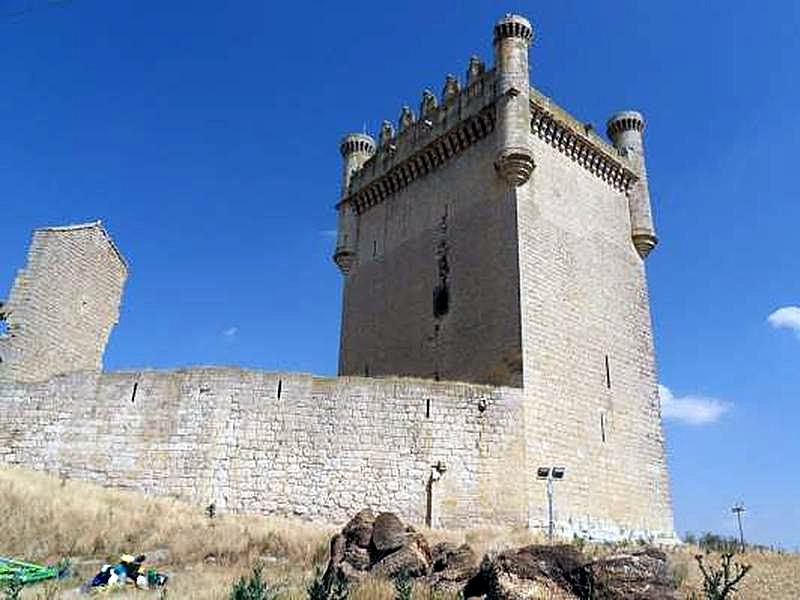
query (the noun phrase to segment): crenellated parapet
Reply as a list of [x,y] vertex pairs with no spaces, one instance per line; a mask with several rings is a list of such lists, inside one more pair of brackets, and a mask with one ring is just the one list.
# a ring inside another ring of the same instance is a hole
[[356,213],[360,213],[430,172],[442,166],[475,143],[489,135],[495,128],[494,93],[494,71],[486,69],[481,60],[472,57],[467,72],[467,85],[463,87],[453,75],[447,75],[439,99],[429,90],[423,91],[418,118],[409,106],[402,106],[396,128],[388,120],[381,124],[375,153],[352,174],[348,188],[349,193],[340,204],[351,204]]
[[[444,165],[472,145],[492,134],[496,172],[509,186],[516,187],[526,184],[536,166],[531,134],[567,156],[577,164],[615,189],[628,194],[641,178],[642,169],[619,144],[610,144],[588,125],[580,122],[530,85],[528,59],[529,48],[534,36],[532,25],[523,17],[511,14],[503,17],[495,25],[493,33],[495,54],[494,68],[489,68],[476,56],[470,57],[463,85],[454,75],[447,75],[438,98],[430,89],[423,90],[417,113],[409,104],[402,107],[395,125],[390,121],[382,121],[376,145],[369,137],[350,140],[350,160],[345,169],[346,184],[339,205],[349,205],[355,216],[369,209],[428,173]],[[609,135],[628,140],[628,122],[636,123],[632,117],[609,126]]]

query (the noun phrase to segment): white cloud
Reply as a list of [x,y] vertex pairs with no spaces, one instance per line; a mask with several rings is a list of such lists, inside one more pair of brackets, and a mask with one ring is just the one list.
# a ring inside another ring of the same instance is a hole
[[715,398],[695,395],[680,396],[676,397],[667,386],[660,385],[658,386],[663,418],[689,425],[698,426],[716,422],[722,415],[730,410],[732,404]]
[[238,327],[232,326],[222,331],[222,335],[229,340],[233,340],[238,334]]
[[768,323],[775,328],[785,328],[793,330],[800,337],[800,307],[796,306],[786,306],[778,309],[771,313],[767,318]]

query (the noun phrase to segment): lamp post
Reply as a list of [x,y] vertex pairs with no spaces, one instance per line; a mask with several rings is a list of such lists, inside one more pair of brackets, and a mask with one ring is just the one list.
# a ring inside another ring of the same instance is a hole
[[732,507],[731,511],[736,514],[738,523],[741,549],[743,553],[745,550],[745,543],[743,535],[742,518],[742,513],[745,512],[745,507],[741,501]]
[[554,513],[553,509],[554,481],[563,479],[565,474],[565,467],[539,467],[537,470],[537,479],[546,481],[546,490],[548,502],[548,536],[551,543],[554,535]]

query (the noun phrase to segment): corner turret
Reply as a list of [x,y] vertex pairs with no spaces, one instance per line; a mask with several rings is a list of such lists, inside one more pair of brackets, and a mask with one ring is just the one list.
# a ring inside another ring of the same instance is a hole
[[349,195],[349,187],[352,176],[375,152],[375,141],[369,135],[357,133],[352,133],[344,137],[340,144],[340,150],[343,160],[343,168],[341,197],[344,198]]
[[[337,241],[333,259],[343,274],[347,275],[355,262],[356,254],[357,217],[352,206],[346,202],[340,202],[338,209]],[[349,194],[350,183],[353,176],[375,152],[375,142],[369,135],[354,133],[346,136],[341,140],[340,149],[343,160],[341,198],[346,198]]]
[[497,22],[494,29],[495,64],[498,102],[497,107],[497,135],[498,145],[495,165],[499,174],[511,185],[515,187],[520,186],[527,182],[535,166],[529,140],[530,124],[531,117],[530,112],[528,58],[529,45],[533,38],[533,30],[529,21],[522,16],[509,14]]
[[624,111],[615,114],[607,121],[607,135],[621,155],[626,159],[636,172],[639,180],[629,190],[629,206],[632,230],[631,234],[633,243],[642,260],[646,258],[658,242],[653,223],[643,144],[643,133],[645,126],[644,117],[637,111]]

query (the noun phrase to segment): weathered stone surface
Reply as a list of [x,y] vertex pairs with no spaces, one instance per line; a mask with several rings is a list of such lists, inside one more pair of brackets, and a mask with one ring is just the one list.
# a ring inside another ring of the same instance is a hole
[[112,328],[117,323],[123,287],[127,277],[127,265],[106,231],[99,222],[78,225],[40,228],[34,232],[25,267],[19,272],[6,303],[0,298],[0,321],[7,320],[8,335],[0,334],[0,381],[42,381],[59,374],[82,370],[100,371],[105,347]]
[[369,569],[371,564],[371,558],[368,550],[355,545],[348,545],[345,550],[343,559],[348,563],[356,570],[361,571],[365,571]]
[[378,515],[374,522],[371,541],[373,546],[378,553],[382,555],[397,549],[404,545],[408,538],[405,526],[395,513],[385,512]]
[[677,600],[678,596],[663,552],[653,547],[617,554],[590,561],[572,546],[530,546],[502,552],[493,557],[488,556],[483,559],[478,574],[469,581],[464,589],[465,599],[490,597],[496,600],[581,600],[588,597],[594,600]]
[[351,543],[362,548],[368,548],[372,539],[373,527],[376,519],[375,515],[371,509],[367,508],[357,513],[347,524],[343,529],[342,533],[347,539]]
[[597,597],[601,600],[671,600],[679,598],[670,571],[666,555],[660,550],[653,548],[646,548],[638,551],[620,553],[601,558],[588,566],[594,577]]
[[431,573],[429,581],[436,588],[451,591],[460,591],[468,581],[478,573],[478,558],[473,549],[467,543],[460,546],[447,542],[440,542],[431,549]]
[[466,598],[482,597],[488,594],[495,600],[572,600],[586,597],[591,588],[591,576],[584,567],[585,559],[577,550],[570,546],[529,546],[502,552],[493,557],[486,556],[481,563],[479,572],[465,587],[464,594]]
[[[331,542],[331,553],[326,575],[328,580],[338,574],[348,579],[357,579],[367,572],[387,577],[393,577],[404,570],[412,577],[425,577],[432,571],[432,552],[426,538],[412,527],[405,525],[394,513],[384,512],[375,517],[371,511],[365,510],[359,513],[343,528],[342,533],[334,536]],[[371,530],[372,534],[368,548],[362,547],[366,530]],[[448,557],[445,552],[440,552],[445,563]]]
[[415,544],[410,544],[401,547],[381,559],[371,567],[370,571],[375,574],[391,578],[404,571],[411,577],[421,577],[427,575],[429,564],[420,548]]

